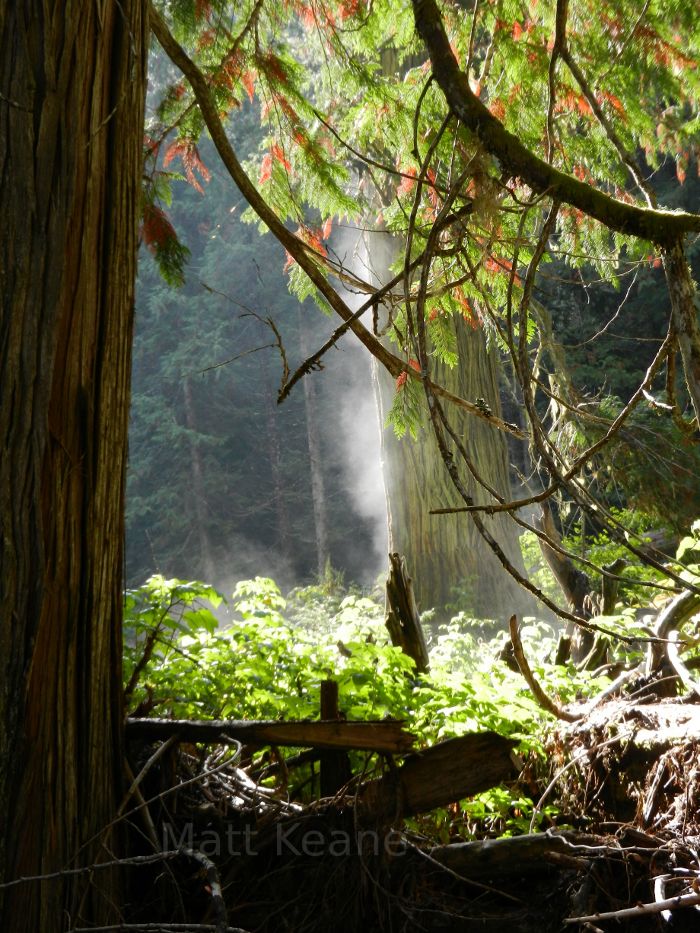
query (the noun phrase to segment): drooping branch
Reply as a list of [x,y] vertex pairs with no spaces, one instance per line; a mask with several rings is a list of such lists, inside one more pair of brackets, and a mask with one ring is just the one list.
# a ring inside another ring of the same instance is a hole
[[509,621],[509,630],[515,658],[520,671],[540,706],[558,719],[570,722],[574,722],[582,718],[582,713],[571,713],[559,706],[546,694],[533,674],[524,652],[517,619],[514,614]]
[[461,71],[448,39],[436,0],[412,0],[416,27],[429,53],[434,76],[455,116],[477,136],[487,151],[497,158],[505,171],[521,179],[536,192],[547,193],[553,198],[579,210],[611,230],[639,237],[664,246],[689,232],[700,232],[700,215],[647,208],[625,203],[555,168],[529,150],[514,134],[510,133],[471,90],[467,76]]
[[[190,83],[205,124],[224,166],[250,206],[303,270],[334,311],[342,318],[364,346],[395,379],[404,371],[410,379],[419,379],[419,375],[401,359],[385,347],[361,322],[326,278],[320,267],[322,258],[296,235],[286,228],[250,180],[240,163],[225,131],[214,96],[205,76],[175,39],[160,14],[151,3],[150,16],[152,30],[165,53]],[[466,410],[473,415],[487,421],[492,427],[514,433],[513,427],[492,416],[487,416],[477,405],[453,395],[438,385],[430,385],[436,394]]]

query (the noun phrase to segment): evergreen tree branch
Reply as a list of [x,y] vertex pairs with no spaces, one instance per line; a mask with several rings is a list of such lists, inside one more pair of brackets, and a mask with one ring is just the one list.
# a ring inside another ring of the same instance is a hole
[[503,169],[512,176],[521,178],[534,191],[544,193],[579,210],[614,231],[639,237],[662,246],[669,245],[687,232],[700,232],[700,215],[641,207],[623,202],[553,167],[532,152],[496,118],[471,90],[467,76],[461,71],[450,45],[436,0],[413,0],[413,6],[416,28],[428,51],[434,75],[445,96],[448,105],[457,118],[476,135],[487,150],[498,159]]
[[[205,76],[175,39],[155,7],[151,3],[150,16],[152,30],[165,53],[188,80],[192,88],[206,126],[223,163],[235,183],[250,206],[299,265],[331,307],[348,325],[364,346],[393,377],[397,378],[403,372],[407,372],[409,378],[418,379],[419,375],[401,359],[386,348],[360,321],[323,274],[319,264],[323,259],[301,239],[286,228],[252,183],[240,163],[227,136],[215,101]],[[481,411],[475,404],[459,398],[438,385],[432,383],[432,390],[438,395],[466,410],[473,415],[487,421],[493,427],[513,433],[513,426]]]
[[[216,148],[227,170],[248,203],[299,265],[335,311],[345,320],[352,318],[352,312],[322,273],[315,258],[315,252],[295,234],[288,230],[260,194],[243,169],[227,136],[213,96],[204,75],[175,39],[157,10],[151,5],[150,11],[151,25],[158,42],[171,60],[186,77],[192,87],[203,118]],[[351,328],[361,342],[393,376],[397,377],[403,368],[403,362],[384,348],[378,340],[358,321],[353,321]]]

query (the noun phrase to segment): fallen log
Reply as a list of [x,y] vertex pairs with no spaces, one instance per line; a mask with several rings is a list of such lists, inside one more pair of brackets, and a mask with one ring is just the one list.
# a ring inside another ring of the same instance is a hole
[[[531,874],[545,874],[561,867],[560,858],[579,859],[584,855],[590,858],[599,853],[618,852],[614,847],[606,846],[602,839],[574,832],[562,832],[556,834],[544,833],[460,843],[434,847],[428,852],[432,860],[461,876],[483,880]],[[577,850],[577,844],[583,844],[583,848]]]
[[202,721],[128,718],[125,727],[127,739],[143,739],[147,741],[164,741],[175,735],[182,742],[223,744],[240,742],[249,745],[274,745],[292,747],[309,747],[327,749],[352,749],[394,754],[405,753],[412,748],[415,737],[402,728],[403,722],[396,720],[370,721],[234,721]]
[[409,756],[402,765],[378,779],[364,785],[361,794],[362,807],[379,818],[395,818],[396,814],[409,815],[427,811],[484,791],[516,775],[518,771],[511,752],[516,742],[492,732],[484,732],[449,739]]
[[654,757],[674,746],[700,741],[700,704],[667,701],[654,703],[636,704],[623,701],[611,701],[595,708],[582,720],[568,730],[568,735],[583,737],[597,730],[612,737],[619,733],[619,741],[630,751],[635,750]]

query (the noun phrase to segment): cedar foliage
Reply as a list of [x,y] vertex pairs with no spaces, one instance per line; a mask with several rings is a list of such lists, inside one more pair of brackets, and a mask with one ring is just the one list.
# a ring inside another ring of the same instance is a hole
[[[266,135],[259,154],[244,163],[250,179],[257,179],[256,206],[244,215],[284,239],[291,291],[338,308],[332,284],[348,272],[320,235],[339,222],[359,222],[377,191],[382,192],[381,226],[404,238],[405,251],[396,268],[414,263],[421,269],[383,300],[395,353],[382,359],[398,383],[391,416],[398,432],[415,431],[421,413],[419,382],[428,380],[433,360],[456,363],[444,316],[459,313],[480,324],[514,369],[538,458],[534,489],[552,480],[578,508],[595,510],[604,488],[560,479],[582,454],[582,446],[557,447],[562,410],[546,383],[558,374],[540,323],[529,309],[533,291],[545,305],[567,304],[564,278],[580,280],[587,292],[604,282],[612,288],[659,265],[679,231],[696,229],[700,221],[692,215],[655,212],[646,205],[674,203],[675,190],[658,182],[671,163],[681,187],[697,163],[699,77],[692,58],[698,43],[698,16],[684,4],[647,3],[641,16],[625,3],[592,4],[583,0],[558,5],[489,3],[466,9],[460,4],[414,3],[414,17],[388,3],[242,3],[222,26],[226,5],[173,4],[172,27],[206,80],[196,93],[210,97],[233,127],[245,97],[257,101]],[[650,406],[682,431],[693,432],[693,395],[697,401],[697,324],[673,312],[690,397],[675,372],[676,348],[673,344],[642,393],[637,392],[632,408]],[[182,139],[196,140],[203,116],[179,81],[164,96],[159,115],[161,126],[176,126]],[[459,471],[479,472],[441,412],[432,418],[457,491],[470,508]],[[579,391],[563,401],[573,427],[594,415],[603,426],[612,424],[604,406],[594,413]],[[608,513],[602,524],[612,535],[620,535]],[[428,63],[415,23],[435,59]],[[548,184],[564,200],[551,205]],[[677,330],[682,318],[690,328],[688,339]],[[492,550],[486,526],[472,515]],[[462,123],[448,115],[444,94]],[[628,395],[619,401],[628,419]]]

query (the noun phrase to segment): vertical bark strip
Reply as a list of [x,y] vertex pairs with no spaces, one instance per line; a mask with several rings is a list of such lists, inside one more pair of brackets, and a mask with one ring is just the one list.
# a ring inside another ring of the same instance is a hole
[[681,238],[676,240],[664,250],[664,267],[671,304],[671,318],[678,342],[686,383],[695,414],[698,430],[700,430],[700,327],[698,323],[698,312],[696,291]]
[[[147,42],[147,17],[145,0],[103,0],[81,4],[71,0],[14,0],[0,5],[0,213],[4,226],[0,251],[0,881],[55,871],[72,864],[89,864],[101,850],[91,839],[112,816],[121,773],[121,605],[124,477]],[[85,893],[85,876],[10,887],[0,902],[0,928],[6,933],[30,930],[52,933],[78,921],[98,920],[115,914],[108,891]]]

